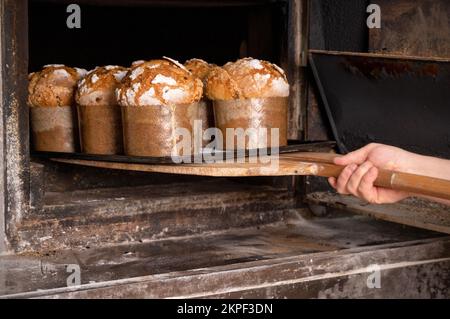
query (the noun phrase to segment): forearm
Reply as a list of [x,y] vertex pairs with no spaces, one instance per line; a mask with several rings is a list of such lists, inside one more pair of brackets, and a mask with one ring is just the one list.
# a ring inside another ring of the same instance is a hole
[[450,180],[450,160],[420,155],[415,155],[414,163],[412,168],[415,173],[427,176],[448,180]]
[[[415,154],[413,154],[411,167],[408,170],[410,173],[423,175],[441,179],[450,180],[450,160],[443,159],[432,157]],[[419,196],[421,197],[429,199],[445,204],[450,205],[450,200],[441,199],[433,197],[427,196]]]

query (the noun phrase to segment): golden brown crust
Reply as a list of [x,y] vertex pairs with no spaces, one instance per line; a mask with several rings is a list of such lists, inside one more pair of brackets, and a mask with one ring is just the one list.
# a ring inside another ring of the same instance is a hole
[[220,100],[255,98],[272,97],[284,97],[289,95],[289,85],[287,81],[286,76],[281,68],[269,62],[250,58],[245,58],[236,61],[227,63],[222,68],[218,67],[211,70],[206,80],[207,85],[206,90],[206,95],[211,99]]
[[239,88],[228,72],[224,68],[218,67],[214,67],[209,73],[206,79],[206,95],[209,99],[222,100],[238,99],[242,95]]
[[53,65],[49,66],[45,66],[41,71],[29,74],[28,99],[28,104],[32,107],[46,107],[69,106],[74,104],[74,95],[77,82],[83,77],[86,72],[85,70],[59,65]]
[[76,102],[81,105],[117,105],[115,94],[115,90],[119,85],[126,74],[128,69],[120,66],[105,66],[101,67],[98,67],[88,73],[85,78],[78,82],[78,88],[75,95]]
[[116,93],[119,104],[123,106],[169,105],[172,104],[187,104],[196,102],[201,98],[203,91],[203,87],[202,82],[181,65],[168,59],[163,59],[149,61],[132,67],[125,77]]
[[200,79],[205,83],[206,78],[211,69],[217,65],[211,64],[201,59],[194,58],[194,59],[187,60],[184,64],[184,65],[192,74]]

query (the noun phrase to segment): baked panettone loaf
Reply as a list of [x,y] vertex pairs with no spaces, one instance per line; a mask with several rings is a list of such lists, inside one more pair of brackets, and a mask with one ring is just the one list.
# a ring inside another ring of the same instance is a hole
[[82,151],[91,154],[102,154],[106,155],[123,153],[121,108],[116,100],[115,91],[128,71],[126,68],[119,66],[102,66],[90,71],[78,84],[78,89],[75,96],[76,101],[78,105],[78,115],[80,134],[80,139]]
[[102,67],[98,67],[88,73],[78,84],[78,89],[75,96],[77,104],[82,105],[117,105],[115,91],[127,73],[127,69],[120,66],[104,66]]
[[133,66],[123,80],[121,85],[116,91],[117,99],[120,105],[125,106],[173,105],[174,104],[188,104],[196,102],[202,97],[203,87],[201,80],[194,76],[181,64],[174,60],[167,58],[157,60],[153,60],[137,64]]
[[87,70],[69,67],[62,65],[46,65],[41,71],[29,74],[28,99],[28,104],[32,107],[45,107],[68,106],[72,105],[74,101],[74,95],[76,87],[78,81],[85,76]]
[[31,135],[34,149],[38,151],[65,152],[74,152],[77,148],[77,138],[78,134],[76,124],[76,119],[74,115],[74,96],[78,81],[85,76],[86,70],[59,65],[46,65],[41,71],[33,73],[29,75],[28,98],[28,103],[30,107],[31,127]]
[[211,64],[201,59],[195,58],[193,59],[187,60],[184,64],[185,67],[195,76],[201,80],[205,84],[206,79],[211,69],[217,65]]
[[225,100],[276,97],[287,97],[289,94],[289,85],[284,71],[276,65],[266,61],[249,58],[243,58],[234,62],[230,62],[221,67],[213,67],[210,71],[206,79],[206,96],[213,100]]

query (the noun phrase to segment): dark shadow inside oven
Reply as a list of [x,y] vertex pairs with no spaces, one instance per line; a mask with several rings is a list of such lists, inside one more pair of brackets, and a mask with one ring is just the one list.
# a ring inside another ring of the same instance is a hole
[[120,2],[121,6],[108,5],[108,1],[104,1],[104,6],[84,4],[80,5],[81,28],[67,28],[66,21],[70,14],[66,12],[67,2],[29,1],[29,71],[36,71],[46,64],[59,63],[91,69],[98,65],[130,65],[134,60],[158,58],[164,55],[182,61],[191,58],[201,58],[220,65],[243,56],[251,56],[279,63],[285,28],[283,17],[286,8],[280,4],[237,6],[187,6],[188,0],[185,6],[161,6],[149,5],[153,1],[142,1],[144,6],[125,5],[128,1]]

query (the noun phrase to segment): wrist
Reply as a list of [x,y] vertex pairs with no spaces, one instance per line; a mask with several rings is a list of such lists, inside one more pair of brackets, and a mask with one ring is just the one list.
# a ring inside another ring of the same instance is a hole
[[422,175],[437,178],[450,180],[450,170],[444,169],[450,165],[450,161],[438,158],[423,155],[413,154],[414,156],[412,168],[410,173]]
[[424,167],[423,162],[422,155],[403,150],[402,149],[403,153],[399,155],[399,160],[396,164],[397,167],[394,169],[405,173],[413,174],[417,174],[424,175],[424,174],[428,169]]

